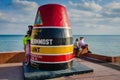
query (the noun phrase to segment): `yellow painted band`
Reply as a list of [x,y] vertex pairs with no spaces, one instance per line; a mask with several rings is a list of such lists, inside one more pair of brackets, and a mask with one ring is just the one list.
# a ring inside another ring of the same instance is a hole
[[63,54],[73,52],[73,45],[65,46],[52,46],[54,47],[48,46],[37,46],[33,45],[35,46],[31,45],[31,53],[44,54]]

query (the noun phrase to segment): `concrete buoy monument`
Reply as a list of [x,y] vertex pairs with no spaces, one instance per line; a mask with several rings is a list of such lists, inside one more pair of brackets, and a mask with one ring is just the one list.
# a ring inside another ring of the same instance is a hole
[[75,61],[73,61],[73,43],[72,30],[71,30],[67,14],[66,9],[64,6],[57,4],[47,4],[39,7],[36,15],[35,22],[32,33],[31,40],[31,58],[30,65],[26,66],[27,65],[23,64],[24,74],[25,80],[36,80],[47,79],[57,77],[66,76],[76,74],[80,74],[89,72],[93,72],[93,70],[92,69],[87,67],[87,66],[82,65],[79,63]]
[[57,70],[70,68],[72,67],[73,53],[73,42],[71,29],[69,23],[67,14],[66,9],[65,7],[57,4],[48,4],[39,7],[37,13],[33,30],[32,34],[31,45],[31,66],[37,68],[47,70]]

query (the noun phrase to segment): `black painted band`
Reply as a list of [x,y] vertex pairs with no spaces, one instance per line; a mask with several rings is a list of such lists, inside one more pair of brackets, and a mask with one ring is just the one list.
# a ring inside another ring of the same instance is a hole
[[53,64],[43,63],[39,63],[31,62],[31,66],[38,69],[47,70],[62,70],[67,69],[72,67],[73,61],[69,61],[71,62],[63,63],[59,63]]
[[47,39],[49,38],[45,39],[46,38],[42,39],[34,39],[36,38],[32,39],[31,40],[31,44],[34,45],[47,46],[55,46],[59,45],[57,46],[62,45],[69,45],[73,44],[73,38],[71,37],[67,38],[57,38]]
[[36,39],[40,39],[43,38],[41,39],[46,38],[63,38],[72,37],[72,33],[71,29],[65,28],[34,28],[32,32],[32,38]]

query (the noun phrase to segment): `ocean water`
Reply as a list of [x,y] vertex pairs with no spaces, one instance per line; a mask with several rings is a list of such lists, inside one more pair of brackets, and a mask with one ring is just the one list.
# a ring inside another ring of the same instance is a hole
[[[81,37],[79,36],[83,36],[85,39],[85,44],[86,42],[89,46],[90,51],[95,54],[105,55],[110,56],[120,56],[120,43],[119,45],[120,39],[120,35],[74,35],[73,37],[73,41],[74,43],[75,39]],[[23,46],[22,41],[23,35],[0,35],[0,52],[4,52],[19,51],[23,51]]]
[[23,35],[0,35],[0,52],[5,52],[18,51],[23,51],[23,44],[22,43]]

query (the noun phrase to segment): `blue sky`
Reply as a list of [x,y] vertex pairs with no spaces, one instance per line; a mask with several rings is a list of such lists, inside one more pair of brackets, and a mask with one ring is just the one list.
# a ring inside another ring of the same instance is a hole
[[75,34],[80,35],[116,35],[120,35],[120,0],[0,0],[0,34],[25,34],[27,30],[27,26],[30,24],[34,25],[35,15],[37,10],[39,6],[50,3],[55,3],[60,4],[66,7],[69,19],[74,36]]

